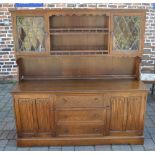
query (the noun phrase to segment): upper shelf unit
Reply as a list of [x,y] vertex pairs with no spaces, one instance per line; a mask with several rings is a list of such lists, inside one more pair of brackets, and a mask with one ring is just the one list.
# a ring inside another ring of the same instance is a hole
[[20,54],[39,54],[56,55],[60,55],[95,54],[127,55],[131,55],[136,56],[142,54],[144,45],[145,14],[145,10],[112,10],[108,9],[104,10],[99,9],[93,10],[87,9],[86,11],[82,10],[78,10],[44,10],[40,11],[32,10],[28,11],[24,10],[19,10],[12,12],[13,18],[13,25],[15,45],[15,50]]

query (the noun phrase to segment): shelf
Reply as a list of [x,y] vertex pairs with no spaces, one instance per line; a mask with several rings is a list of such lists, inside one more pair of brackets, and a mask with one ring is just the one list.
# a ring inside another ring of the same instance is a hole
[[109,17],[105,16],[99,16],[95,17],[90,15],[88,16],[80,16],[75,15],[71,16],[51,16],[50,19],[50,26],[49,30],[50,40],[50,47],[51,55],[99,55],[108,54],[108,35],[110,31],[109,30]]
[[51,55],[93,55],[91,54],[95,55],[93,54],[99,55],[108,54],[108,50],[53,50],[52,52],[51,50]]
[[92,45],[84,46],[85,45],[81,46],[83,45],[79,46],[81,45],[77,46],[73,45],[75,46],[60,46],[56,45],[58,46],[53,46],[52,50],[57,51],[73,51],[71,52],[78,51],[83,51],[87,52],[91,51],[95,52],[93,51],[100,51],[107,50],[107,46],[102,45],[98,46],[90,46]]
[[54,29],[50,29],[50,33],[78,33],[76,32],[81,33],[94,33],[105,32],[109,32],[109,29],[107,28],[52,28]]
[[108,50],[108,36],[106,35],[93,35],[88,34],[78,35],[71,35],[67,34],[69,35],[56,35],[50,36],[51,40],[51,50],[83,50]]
[[92,35],[92,34],[96,35],[101,34],[99,35],[103,34],[101,35],[105,34],[104,35],[109,33],[107,32],[53,32],[55,33],[50,33],[50,35],[84,35],[85,34]]
[[73,15],[71,16],[65,15],[63,16],[50,16],[49,20],[50,26],[50,28],[70,28],[68,27],[75,28],[77,27],[82,28],[87,28],[87,27],[89,28],[94,27],[92,28],[99,27],[109,27],[109,17],[104,15],[100,16],[86,15]]

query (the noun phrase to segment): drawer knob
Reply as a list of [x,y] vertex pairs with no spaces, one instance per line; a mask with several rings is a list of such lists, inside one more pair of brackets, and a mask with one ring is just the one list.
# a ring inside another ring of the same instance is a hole
[[98,98],[94,98],[95,102],[96,101],[100,100]]
[[62,102],[67,102],[67,99],[65,98],[61,99],[64,101]]
[[96,127],[95,132],[99,132],[99,129],[97,128]]
[[94,114],[94,118],[98,118],[98,114]]
[[64,129],[64,133],[67,134],[68,133],[68,129]]

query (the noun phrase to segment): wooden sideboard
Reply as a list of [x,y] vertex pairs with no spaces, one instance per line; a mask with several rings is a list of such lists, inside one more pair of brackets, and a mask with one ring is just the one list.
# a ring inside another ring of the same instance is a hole
[[139,81],[141,57],[143,52],[144,40],[145,10],[143,10],[91,9],[80,9],[44,10],[11,10],[12,17],[16,56],[19,72],[19,80],[12,92],[16,122],[17,136],[17,146],[37,146],[60,145],[85,145],[108,144],[143,144],[144,140],[143,134],[144,128],[144,119],[147,95],[147,91],[142,81]]
[[142,82],[130,80],[96,80],[66,80],[38,81],[25,81],[17,84],[13,92],[15,112],[18,136],[17,143],[20,146],[45,145],[82,145],[105,144],[122,144],[126,143],[131,144],[143,144],[144,114],[146,103],[146,90]]

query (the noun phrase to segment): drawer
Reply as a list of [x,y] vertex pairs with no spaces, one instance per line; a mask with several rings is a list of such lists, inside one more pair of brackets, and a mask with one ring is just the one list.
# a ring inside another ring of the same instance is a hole
[[74,96],[68,95],[70,96],[66,95],[63,95],[65,96],[57,96],[56,103],[56,108],[67,107],[85,107],[83,108],[88,107],[104,107],[104,103],[103,96],[101,95],[78,95],[76,96],[72,95]]
[[102,121],[102,123],[105,119],[106,115],[105,116],[106,112],[106,109],[102,108],[85,110],[84,108],[84,110],[80,109],[82,110],[75,108],[73,108],[69,110],[56,110],[55,112],[56,122],[60,122],[63,121],[61,122],[69,121],[73,122],[78,121]]
[[86,125],[80,124],[76,125],[58,125],[56,130],[57,132],[57,136],[95,136],[99,135],[97,136],[102,136],[104,132],[104,126],[102,125],[98,125],[94,124],[90,125],[89,123],[89,125],[85,124]]

